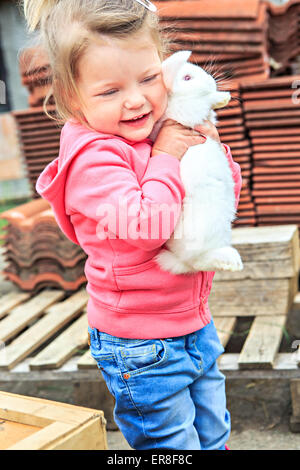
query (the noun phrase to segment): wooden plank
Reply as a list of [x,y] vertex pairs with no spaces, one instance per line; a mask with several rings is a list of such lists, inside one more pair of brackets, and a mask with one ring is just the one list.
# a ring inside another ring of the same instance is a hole
[[46,309],[65,296],[65,292],[58,290],[50,290],[46,289],[25,303],[17,307],[4,319],[0,323],[0,341],[6,341],[15,335],[33,321],[43,314]]
[[300,292],[298,292],[295,296],[293,301],[292,308],[294,310],[300,310]]
[[97,369],[97,364],[95,359],[91,356],[90,349],[89,349],[78,359],[77,364],[77,368],[80,369]]
[[[74,425],[78,425],[87,420],[96,413],[101,415],[102,411],[98,410],[61,403],[50,400],[48,400],[4,392],[0,391],[0,418],[34,426],[44,427],[50,425],[54,421],[59,421]],[[76,414],[74,412],[76,408]]]
[[86,423],[82,425],[71,433],[57,440],[51,445],[48,445],[43,449],[48,450],[108,450],[108,447],[106,433],[106,428],[105,426],[106,422],[103,417],[99,416],[95,416]]
[[220,340],[220,341],[224,348],[225,348],[231,336],[235,326],[237,319],[236,317],[218,317],[214,319],[215,326]]
[[272,368],[274,363],[276,354],[280,344],[286,319],[285,315],[279,315],[275,317],[258,316],[254,320],[247,338],[240,354],[238,362],[241,369],[256,368]]
[[[293,267],[293,262],[291,257],[281,260],[272,257],[272,254],[268,255],[271,256],[266,261],[261,260],[257,261],[253,257],[252,261],[247,261],[241,252],[238,247],[236,247],[240,253],[243,262],[244,268],[242,271],[231,272],[229,271],[217,271],[214,278],[214,282],[247,279],[268,279],[289,278],[295,276],[295,271]],[[240,216],[243,214],[240,210]]]
[[[282,249],[286,250],[286,246],[288,245],[298,230],[298,226],[294,223],[289,225],[281,225],[270,227],[261,226],[259,227],[246,227],[233,229],[232,234],[232,242],[240,246],[245,244],[250,246],[253,251],[257,246],[257,253],[260,259],[267,259],[267,254],[262,251],[259,253],[258,247],[262,245],[266,248],[275,249],[274,244],[279,244]],[[286,251],[278,255],[282,258],[286,256]]]
[[31,293],[19,292],[8,292],[10,293],[4,295],[0,297],[0,319],[7,315],[11,310],[12,309],[23,302],[29,298],[30,298]]
[[297,418],[298,422],[300,419],[300,379],[292,379],[290,383],[291,396],[292,400],[292,413],[294,418]]
[[25,424],[15,422],[6,420],[1,421],[0,428],[0,450],[5,450],[10,447],[41,429],[40,427],[32,426]]
[[50,443],[72,431],[74,426],[72,424],[56,421],[37,432],[21,440],[10,447],[6,450],[42,450]]
[[297,232],[292,238],[292,250],[291,257],[293,261],[294,265],[294,268],[295,272],[299,274],[300,264],[300,241],[299,236],[300,238],[299,232],[299,228],[297,225],[298,229]]
[[8,450],[108,450],[105,426],[97,415],[91,418],[90,418],[88,422],[81,425],[74,429],[74,425],[58,421],[55,422],[45,428],[18,442],[7,449]]
[[[297,360],[294,353],[277,353],[275,357],[272,370],[277,371],[298,370]],[[218,359],[218,365],[221,370],[226,371],[235,370],[235,371],[239,370],[239,363],[238,365],[239,357],[239,353],[223,353]]]
[[237,272],[216,272],[214,279],[216,281],[243,279],[257,279],[288,278],[292,277],[299,272],[299,233],[297,224],[289,225],[266,226],[256,227],[241,227],[232,229],[232,244],[239,252],[244,264],[244,270]]
[[275,370],[293,370],[298,369],[298,362],[299,358],[298,353],[294,352],[292,353],[277,353],[277,354],[274,361],[273,368]]
[[285,279],[257,279],[259,280],[248,279],[213,282],[211,292],[209,298],[209,305],[214,317],[221,316],[269,316],[287,314],[293,302],[293,300],[298,289],[298,275],[293,278]]
[[86,311],[71,326],[55,339],[32,360],[29,365],[31,370],[46,369],[53,369],[58,368],[76,353],[77,349],[86,346],[88,343],[88,325]]
[[97,368],[97,364],[95,359],[91,356],[90,351],[89,349],[77,362],[77,368],[80,369],[95,369]]
[[239,353],[224,353],[217,359],[218,367],[222,370],[226,371],[227,370],[237,370],[239,369],[238,364]]
[[88,295],[85,289],[82,289],[63,302],[56,304],[48,309],[46,314],[43,318],[39,320],[30,328],[14,340],[10,345],[6,347],[0,358],[0,370],[10,370],[17,364],[35,350],[55,333],[61,329],[65,325],[76,317],[83,309],[87,303],[88,299]]

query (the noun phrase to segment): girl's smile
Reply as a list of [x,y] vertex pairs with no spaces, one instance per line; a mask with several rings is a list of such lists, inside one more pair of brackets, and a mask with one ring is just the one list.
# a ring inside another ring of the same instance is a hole
[[132,127],[140,127],[144,125],[150,116],[151,112],[148,113],[144,114],[143,114],[136,118],[134,118],[130,120],[124,120],[122,121],[123,123]]
[[90,126],[97,131],[120,136],[132,141],[141,141],[149,136],[155,124],[163,114],[167,105],[167,91],[163,82],[161,70],[161,62],[155,45],[148,34],[143,32],[125,41],[105,40],[105,44],[91,44],[79,62],[79,79],[77,85],[85,106],[80,108]]

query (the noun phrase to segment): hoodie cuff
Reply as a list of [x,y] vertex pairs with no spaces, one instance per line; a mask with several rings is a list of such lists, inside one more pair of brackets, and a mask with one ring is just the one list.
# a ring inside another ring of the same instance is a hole
[[228,160],[228,162],[232,172],[232,176],[235,184],[234,190],[235,194],[235,205],[236,209],[237,209],[239,202],[240,194],[242,186],[242,180],[241,169],[239,164],[233,160],[230,148],[227,144],[222,144],[223,147],[226,151],[226,156]]

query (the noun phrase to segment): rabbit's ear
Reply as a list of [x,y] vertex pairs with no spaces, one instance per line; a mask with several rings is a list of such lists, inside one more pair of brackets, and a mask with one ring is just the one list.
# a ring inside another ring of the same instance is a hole
[[163,77],[165,85],[168,90],[172,89],[173,82],[177,72],[178,72],[179,68],[187,62],[192,52],[190,51],[178,51],[170,56],[165,60],[163,61],[162,66]]

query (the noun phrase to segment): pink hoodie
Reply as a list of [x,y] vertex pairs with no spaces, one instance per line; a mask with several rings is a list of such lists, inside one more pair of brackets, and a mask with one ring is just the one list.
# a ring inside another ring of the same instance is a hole
[[[180,177],[180,161],[171,155],[163,154],[151,157],[152,142],[148,139],[141,142],[131,142],[123,138],[90,130],[74,120],[68,120],[62,129],[59,156],[46,167],[39,177],[36,186],[37,192],[51,204],[57,223],[66,236],[81,247],[88,256],[85,266],[89,299],[87,308],[89,325],[109,334],[120,337],[143,339],[160,338],[185,335],[208,325],[211,317],[208,305],[208,296],[211,288],[214,272],[204,272],[176,275],[163,271],[153,259],[171,235],[179,217],[185,192]],[[236,208],[238,204],[242,182],[239,164],[233,162],[229,147],[225,145],[235,184]]]

